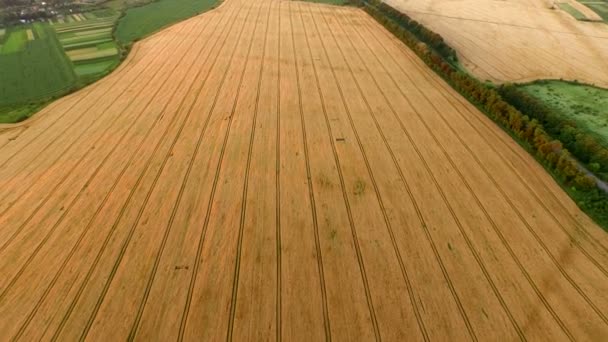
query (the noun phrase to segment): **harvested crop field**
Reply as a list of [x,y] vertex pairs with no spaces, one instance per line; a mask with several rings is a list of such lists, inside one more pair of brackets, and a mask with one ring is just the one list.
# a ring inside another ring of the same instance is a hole
[[469,340],[598,340],[608,335],[608,238],[584,215],[533,159],[426,67],[415,55],[359,9],[297,2],[228,0],[219,8],[169,28],[136,44],[126,62],[105,79],[48,106],[31,121],[0,131],[0,330],[6,339],[113,340],[135,339],[234,340]]
[[[560,9],[553,1],[541,0],[524,1],[520,0],[494,1],[490,0],[384,0],[390,5],[402,11],[444,37],[448,43],[458,52],[463,65],[478,78],[495,82],[516,81],[527,81],[537,79],[565,79],[582,81],[604,87],[608,87],[608,25],[601,22],[578,21],[570,14]],[[576,1],[568,3],[575,6]]]

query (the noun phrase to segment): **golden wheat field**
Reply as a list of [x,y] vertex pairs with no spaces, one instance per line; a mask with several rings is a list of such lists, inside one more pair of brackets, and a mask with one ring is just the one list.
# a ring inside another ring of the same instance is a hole
[[458,53],[463,65],[478,78],[495,82],[518,81],[523,82],[538,79],[560,79],[577,80],[608,88],[608,25],[600,22],[590,22],[578,21],[565,11],[559,9],[558,2],[568,2],[585,13],[592,19],[597,16],[593,11],[575,1],[529,0],[507,0],[503,1],[485,0],[384,0],[390,5],[406,13],[443,37]]
[[534,159],[423,64],[415,55],[360,9],[275,0],[226,0],[219,8],[173,26],[136,44],[128,59],[114,73],[99,82],[54,103],[25,124],[3,127],[0,137],[0,340],[37,340],[275,340],[298,341],[341,340],[480,340],[586,340],[600,340],[608,335],[608,236],[584,215]]

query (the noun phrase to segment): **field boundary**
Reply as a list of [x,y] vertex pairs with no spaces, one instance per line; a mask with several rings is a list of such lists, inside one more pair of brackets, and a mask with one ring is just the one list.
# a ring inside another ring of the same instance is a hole
[[[584,211],[605,230],[608,231],[608,196],[603,181],[586,168],[564,148],[562,142],[552,137],[536,119],[525,115],[507,100],[500,96],[500,92],[491,84],[483,83],[460,67],[447,51],[454,51],[439,35],[387,4],[376,0],[361,0],[359,4],[363,10],[409,47],[434,71],[470,102],[506,132],[544,167],[577,204]],[[415,31],[409,28],[416,27]]]

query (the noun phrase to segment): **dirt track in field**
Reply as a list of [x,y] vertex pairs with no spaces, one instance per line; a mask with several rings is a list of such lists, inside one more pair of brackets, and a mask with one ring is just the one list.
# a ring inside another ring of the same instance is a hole
[[429,28],[443,36],[450,45],[456,49],[463,65],[480,79],[496,82],[517,81],[530,81],[538,79],[559,79],[578,80],[608,88],[608,25],[600,22],[588,22],[578,21],[549,0],[508,0],[504,1],[484,0],[384,0],[390,5],[406,13]]
[[2,339],[115,340],[221,340],[387,340],[598,340],[608,335],[608,236],[584,216],[534,160],[420,62],[413,54],[361,10],[295,2],[229,0],[216,10],[176,25],[136,45],[128,60],[109,77],[48,107],[31,123],[0,132],[0,330]]

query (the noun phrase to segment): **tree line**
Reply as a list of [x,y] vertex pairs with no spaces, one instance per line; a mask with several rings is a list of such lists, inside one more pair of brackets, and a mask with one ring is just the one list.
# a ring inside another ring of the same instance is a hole
[[[458,68],[456,53],[440,36],[409,17],[386,4],[375,0],[361,0],[358,4],[369,14],[409,47],[430,67],[460,93],[480,109],[490,118],[514,137],[542,163],[566,189],[581,208],[603,225],[608,225],[608,194],[598,187],[598,180],[589,170],[581,165],[568,149],[575,151],[577,156],[585,155],[584,162],[599,163],[601,167],[608,164],[608,154],[605,150],[600,151],[590,137],[574,127],[560,123],[555,114],[541,104],[524,97],[512,86],[505,86],[497,89],[491,85],[484,83]],[[546,130],[544,124],[551,128]]]
[[594,137],[590,135],[584,130],[578,127],[575,122],[568,120],[564,120],[562,115],[556,113],[541,101],[527,94],[511,84],[507,84],[498,87],[499,94],[513,106],[523,113],[538,120],[547,130],[551,135],[557,137],[564,145],[579,161],[583,162],[586,166],[603,180],[608,180],[608,150]]

